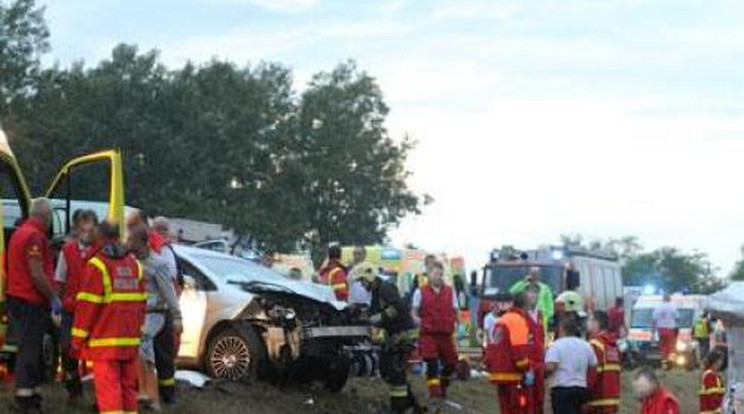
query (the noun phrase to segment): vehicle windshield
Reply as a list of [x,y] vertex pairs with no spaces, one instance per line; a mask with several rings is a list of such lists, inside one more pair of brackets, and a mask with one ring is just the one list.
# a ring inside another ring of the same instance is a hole
[[225,281],[230,281],[240,283],[261,282],[275,284],[282,284],[287,281],[282,275],[261,265],[245,260],[237,258],[225,258],[224,257],[206,256],[198,256],[199,262],[209,269],[213,273]]
[[[634,309],[632,313],[631,322],[631,328],[636,328],[643,329],[652,327],[654,309],[650,308],[646,308],[642,309]],[[678,314],[677,323],[677,327],[682,328],[691,328],[693,324],[694,313],[694,309],[677,309]]]
[[[496,288],[500,291],[507,291],[515,284],[525,278],[529,271],[534,266],[530,265],[497,265],[489,269],[489,275],[487,279],[487,288]],[[540,268],[540,278],[541,282],[547,284],[551,289],[555,293],[560,291],[561,281],[564,269],[560,266],[536,266]]]

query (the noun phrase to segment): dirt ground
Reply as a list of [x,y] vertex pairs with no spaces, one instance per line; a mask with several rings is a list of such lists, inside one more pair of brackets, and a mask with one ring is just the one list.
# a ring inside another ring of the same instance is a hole
[[[222,414],[235,413],[268,414],[284,413],[293,414],[377,414],[386,413],[386,387],[381,380],[359,379],[350,382],[340,394],[331,394],[312,387],[297,387],[281,390],[263,383],[249,384],[214,383],[201,390],[180,386],[180,399],[177,406],[164,410],[165,413],[182,414]],[[467,382],[456,382],[451,389],[451,400],[463,406],[461,410],[446,406],[442,413],[498,413],[494,388],[483,379],[474,379]],[[698,413],[699,372],[672,371],[668,373],[660,373],[663,382],[681,399],[682,414]],[[93,399],[89,392],[87,402],[79,407],[68,407],[65,403],[65,395],[61,385],[45,387],[45,412],[56,414],[93,413]],[[624,373],[624,378],[621,414],[639,413],[639,409],[630,389],[630,373]],[[9,385],[1,385],[0,412],[9,412],[11,389]],[[425,395],[423,381],[416,379],[415,384],[417,395]],[[551,412],[547,406],[546,413]]]

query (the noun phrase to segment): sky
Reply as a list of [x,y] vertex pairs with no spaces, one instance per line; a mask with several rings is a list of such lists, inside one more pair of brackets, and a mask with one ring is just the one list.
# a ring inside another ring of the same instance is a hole
[[172,67],[217,57],[241,64],[274,61],[293,67],[298,90],[316,73],[351,58],[378,80],[391,110],[387,125],[393,138],[409,134],[419,142],[408,162],[413,189],[430,194],[435,200],[420,216],[407,218],[391,235],[393,244],[413,243],[425,249],[465,255],[469,267],[481,266],[492,248],[507,244],[526,249],[557,242],[561,233],[579,233],[595,239],[636,234],[647,249],[670,245],[708,253],[722,276],[730,271],[744,243],[744,192],[739,188],[744,172],[744,25],[744,2],[737,0],[376,0],[372,1],[316,0],[48,0],[46,15],[50,25],[52,51],[46,62],[66,65],[80,58],[92,64],[107,57],[117,42],[135,43],[143,50],[159,49],[162,61]]

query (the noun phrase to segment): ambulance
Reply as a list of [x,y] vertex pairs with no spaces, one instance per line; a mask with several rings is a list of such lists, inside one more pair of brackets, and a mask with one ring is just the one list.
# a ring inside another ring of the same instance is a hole
[[[659,338],[652,328],[654,311],[662,302],[664,298],[660,295],[644,295],[639,297],[632,308],[627,339],[631,357],[633,363],[661,363],[661,352],[659,346]],[[703,314],[706,296],[702,295],[672,295],[671,302],[676,306],[678,314],[677,325],[679,330],[674,354],[672,360],[676,366],[691,369],[697,368],[701,362],[698,346],[692,335],[694,324]]]
[[[33,196],[43,196],[51,199],[54,211],[50,232],[53,242],[53,246],[60,247],[62,242],[71,232],[71,217],[78,205],[77,200],[96,201],[105,205],[105,218],[120,225],[123,233],[124,195],[124,184],[122,158],[119,150],[106,150],[74,158],[63,164],[49,186],[47,192]],[[3,235],[0,240],[0,312],[3,316],[0,326],[0,343],[4,344],[7,321],[5,317],[7,278],[5,272],[7,255],[5,250],[17,224],[28,217],[32,197],[22,171],[3,131],[0,129],[0,178],[3,201],[0,205],[0,224],[3,230]],[[13,352],[13,347],[4,347],[4,351]]]

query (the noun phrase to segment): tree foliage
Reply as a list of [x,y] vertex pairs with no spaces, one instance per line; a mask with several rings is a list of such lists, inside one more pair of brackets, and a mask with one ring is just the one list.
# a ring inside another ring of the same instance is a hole
[[[376,81],[349,61],[329,72],[316,75],[302,95],[295,93],[290,69],[270,63],[241,67],[229,62],[215,60],[202,65],[188,64],[173,71],[160,64],[156,51],[140,53],[134,45],[118,45],[112,52],[111,57],[90,68],[79,62],[70,68],[50,68],[39,72],[33,94],[13,102],[11,115],[4,117],[7,132],[36,193],[44,189],[59,164],[71,156],[113,147],[121,148],[124,159],[128,204],[143,207],[156,213],[221,223],[253,238],[263,249],[287,251],[300,247],[318,248],[332,241],[374,243],[384,241],[387,230],[408,213],[418,213],[424,199],[407,189],[405,160],[414,143],[406,138],[397,144],[383,127],[388,110]],[[76,198],[100,200],[107,184],[96,175],[77,183]]]
[[561,241],[565,246],[582,247],[594,250],[600,250],[616,254],[621,259],[623,280],[625,285],[634,286],[654,285],[670,292],[687,291],[693,293],[710,293],[722,288],[726,281],[716,276],[708,258],[706,254],[699,252],[686,253],[674,247],[663,247],[650,251],[646,251],[636,236],[628,236],[603,240],[592,240],[587,243],[582,235],[561,235]]
[[40,64],[40,58],[49,48],[48,42],[49,32],[43,17],[44,7],[37,7],[34,0],[16,0],[8,2],[0,2],[0,114],[5,114],[8,108],[8,104],[14,99],[27,94],[34,85]]

